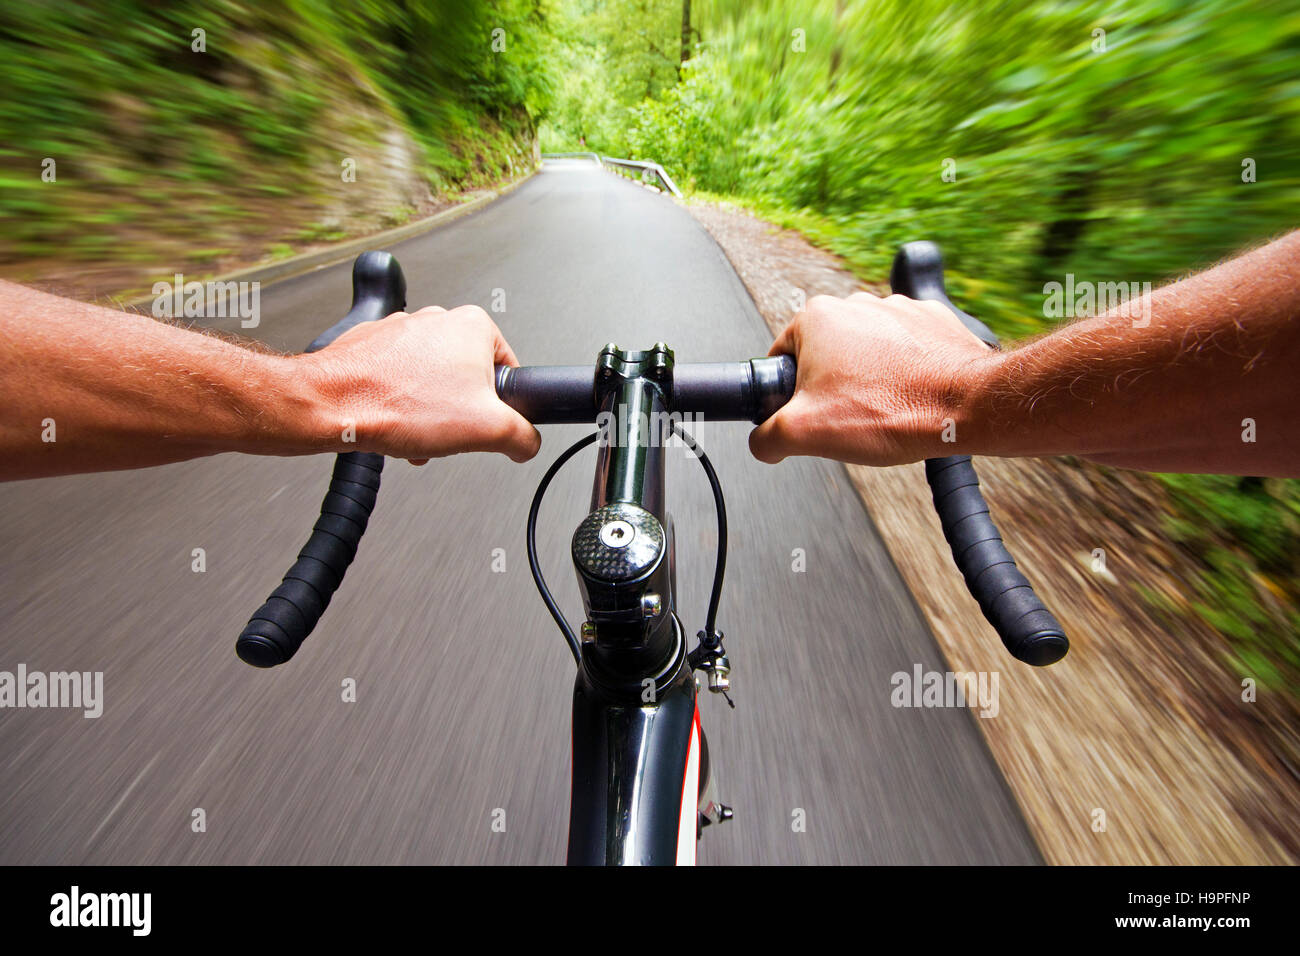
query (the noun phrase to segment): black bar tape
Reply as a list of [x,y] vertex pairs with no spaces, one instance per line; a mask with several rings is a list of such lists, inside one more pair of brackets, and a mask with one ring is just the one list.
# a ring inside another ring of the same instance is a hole
[[322,502],[321,515],[297,560],[239,636],[236,647],[239,658],[257,667],[271,667],[288,661],[315,627],[351,563],[374,506],[384,460],[382,454],[350,453],[337,456],[329,491]]
[[979,482],[969,455],[926,460],[926,473],[945,537],[952,550],[953,558],[984,615],[1011,654],[1022,661],[1039,667],[1057,662],[1068,652],[1069,643],[1057,619],[1042,603],[1002,542],[979,488]]

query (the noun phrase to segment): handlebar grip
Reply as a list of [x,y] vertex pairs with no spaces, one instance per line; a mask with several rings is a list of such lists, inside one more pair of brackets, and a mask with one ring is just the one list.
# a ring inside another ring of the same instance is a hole
[[787,354],[755,359],[750,362],[756,395],[755,413],[751,420],[756,425],[762,424],[792,398],[797,380],[797,369],[795,359]]
[[[1063,658],[1070,645],[1058,620],[1042,603],[1006,548],[992,520],[969,455],[928,459],[925,465],[934,505],[954,560],[985,617],[1013,656],[1030,665],[1045,666]],[[931,241],[913,241],[901,247],[894,260],[890,280],[893,291],[915,299],[941,302],[955,314],[970,331],[992,348],[998,348],[997,336],[980,321],[958,309],[947,296],[939,247]]]
[[[310,537],[278,587],[251,618],[236,642],[236,654],[249,665],[266,668],[285,663],[292,657],[317,624],[352,561],[375,504],[384,460],[381,454],[354,452],[337,455],[329,488]],[[388,252],[370,251],[357,256],[353,269],[353,302],[346,316],[308,345],[309,353],[326,347],[346,331],[363,322],[381,319],[405,308],[406,283],[398,261]]]
[[237,655],[252,666],[269,667],[284,663],[292,657],[317,624],[352,561],[375,504],[384,460],[382,455],[367,453],[338,454],[329,488],[321,506],[321,514],[298,558],[259,610],[255,612],[236,642]]
[[533,424],[556,424],[589,423],[595,420],[597,411],[595,403],[595,366],[533,366],[515,367],[503,365],[495,367],[495,380],[497,395],[501,400]]
[[1067,653],[1069,645],[1060,623],[1039,599],[1007,550],[991,518],[969,455],[926,460],[925,468],[939,520],[955,562],[984,615],[1011,654],[1023,662],[1039,667],[1057,662]]

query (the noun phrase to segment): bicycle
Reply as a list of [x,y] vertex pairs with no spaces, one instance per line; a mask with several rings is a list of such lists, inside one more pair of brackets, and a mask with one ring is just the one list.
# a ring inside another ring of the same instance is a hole
[[[727,558],[727,516],[721,484],[707,455],[674,415],[759,424],[783,405],[795,391],[796,367],[789,355],[729,363],[677,364],[672,350],[660,342],[647,351],[625,351],[612,344],[601,350],[594,365],[497,368],[497,395],[535,424],[600,423],[601,429],[568,447],[545,472],[530,507],[526,530],[528,561],[537,589],[574,657],[572,781],[568,858],[570,864],[693,864],[701,832],[734,817],[711,793],[708,744],[700,726],[697,694],[702,682],[712,693],[729,694],[731,664],[716,620]],[[376,500],[384,457],[366,453],[339,454],[319,519],[294,565],[240,634],[236,648],[241,660],[258,667],[273,667],[290,660],[317,623],[353,559]],[[990,517],[968,455],[927,460],[926,473],[946,539],[967,586],[1011,655],[1041,667],[1063,658],[1069,641],[1008,553]],[[664,450],[673,435],[686,444],[701,464],[714,494],[718,529],[717,555],[706,620],[691,651],[676,606],[675,531],[666,503]],[[576,634],[545,583],[537,558],[536,525],[540,505],[554,476],[576,453],[599,440],[591,509],[574,532],[570,548],[586,616]],[[346,317],[312,342],[307,351],[324,348],[350,327],[405,309],[405,277],[393,256],[368,251],[353,264],[353,304]],[[895,292],[945,303],[982,341],[995,348],[998,340],[982,323],[957,309],[946,296],[939,248],[931,242],[913,242],[899,250],[890,278]]]

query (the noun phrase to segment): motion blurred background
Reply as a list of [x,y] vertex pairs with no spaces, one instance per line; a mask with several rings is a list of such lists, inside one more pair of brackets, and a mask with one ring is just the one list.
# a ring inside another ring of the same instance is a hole
[[[870,287],[882,283],[899,243],[924,236],[943,244],[956,300],[1009,340],[1048,330],[1042,287],[1069,274],[1088,282],[1163,282],[1294,228],[1300,203],[1300,6],[1262,0],[1132,0],[1128,2],[939,2],[935,0],[547,0],[241,3],[100,1],[7,3],[0,16],[0,276],[78,297],[124,303],[177,271],[196,278],[286,258],[428,215],[531,172],[543,152],[582,151],[663,163],[695,208],[727,209],[795,232]],[[1122,476],[1069,461],[1053,489],[1119,526],[1138,528],[1164,550],[1134,557],[1134,573],[1119,584],[1170,636],[1199,642],[1209,669],[1196,678],[1233,697],[1242,678],[1258,683],[1259,705],[1226,719],[1294,809],[1300,760],[1300,482],[1246,476]],[[1024,534],[1059,549],[1025,504]],[[340,156],[383,174],[341,180]]]

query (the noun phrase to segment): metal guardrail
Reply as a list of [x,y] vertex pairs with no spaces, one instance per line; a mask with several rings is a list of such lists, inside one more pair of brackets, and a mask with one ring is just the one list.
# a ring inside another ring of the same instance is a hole
[[542,153],[542,160],[551,159],[580,158],[588,159],[602,166],[601,158],[596,152],[560,152],[558,153]]
[[607,166],[611,166],[620,171],[637,171],[637,177],[643,181],[648,174],[653,174],[665,190],[676,198],[680,198],[681,194],[679,189],[660,164],[656,163],[602,157],[602,163]]
[[635,173],[634,178],[645,183],[648,176],[653,175],[662,189],[676,198],[681,198],[681,192],[663,167],[657,163],[601,156],[593,152],[567,152],[563,153],[542,153],[542,159],[582,158],[588,159],[602,166],[612,168],[616,171],[625,174]]

